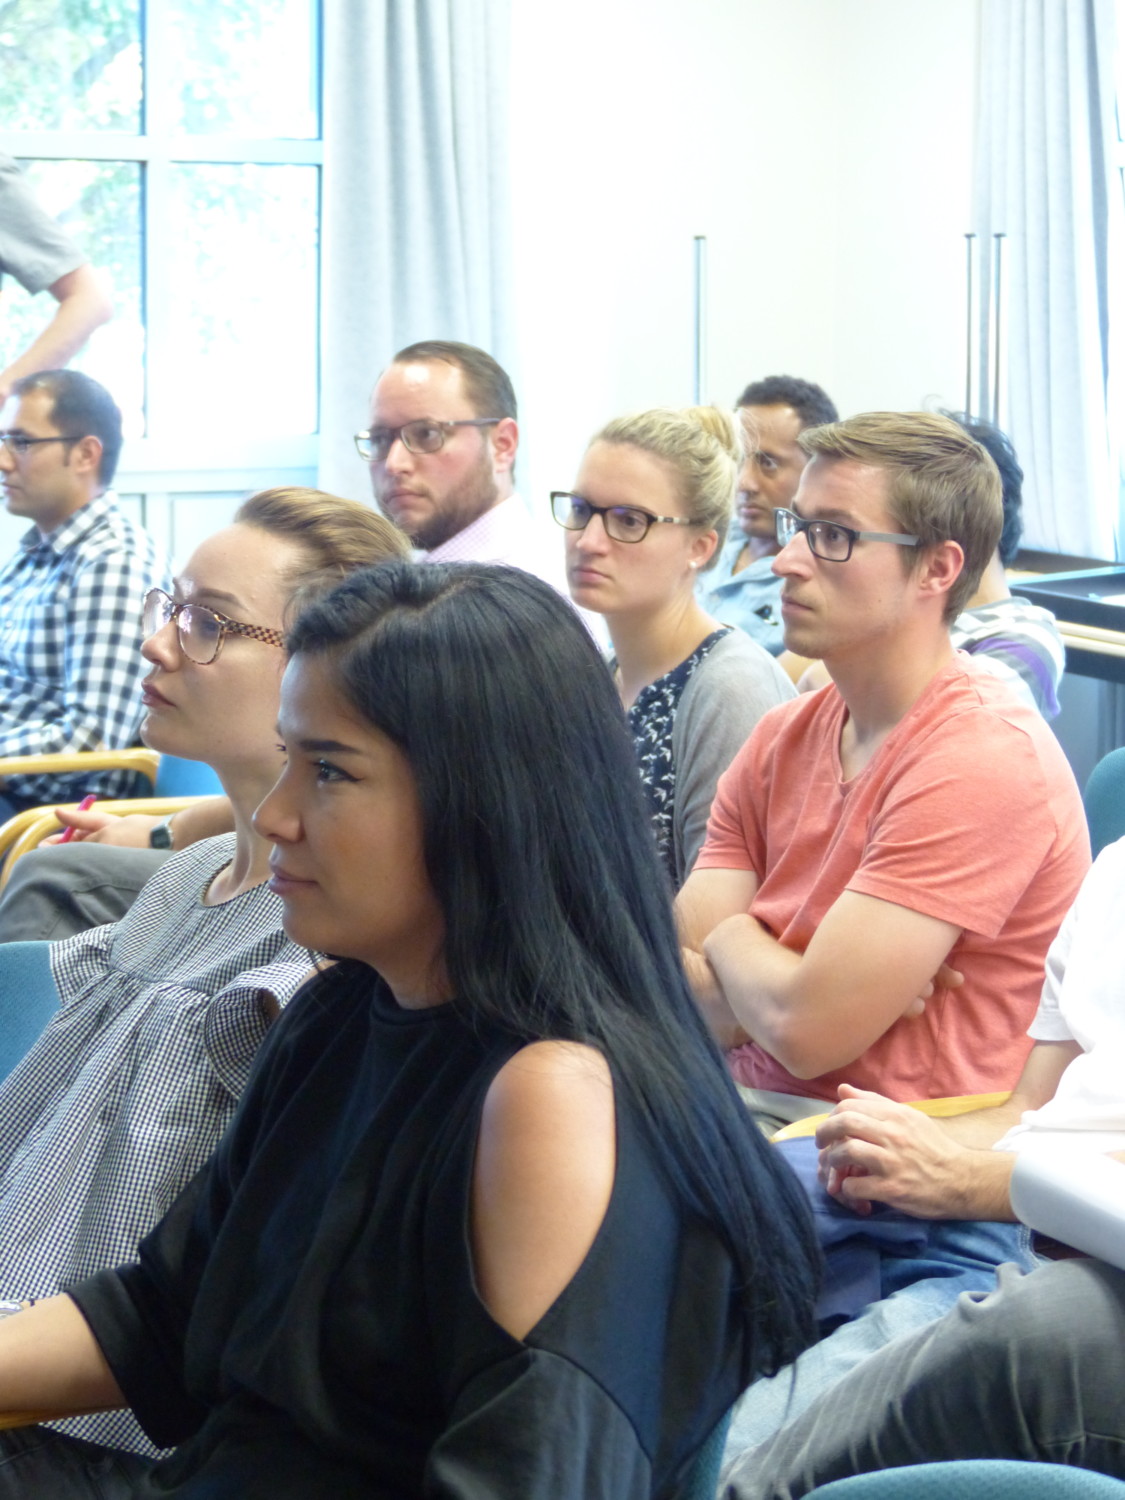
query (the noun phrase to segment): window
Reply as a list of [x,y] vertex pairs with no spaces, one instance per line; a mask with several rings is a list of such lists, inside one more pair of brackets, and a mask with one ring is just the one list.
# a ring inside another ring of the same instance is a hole
[[[120,486],[157,500],[160,495],[238,493],[254,484],[310,477],[315,465],[318,418],[318,288],[321,139],[319,85],[320,15],[316,0],[103,0],[10,0],[0,8],[0,146],[21,160],[41,200],[113,279],[117,314],[74,362],[110,387],[126,415],[127,443]],[[44,326],[51,309],[6,278],[0,330],[0,361]]]
[[1107,259],[1109,266],[1109,350],[1107,380],[1107,404],[1112,446],[1116,453],[1119,480],[1118,513],[1115,519],[1118,559],[1125,555],[1125,407],[1125,281],[1117,254],[1113,226],[1125,224],[1125,0],[1115,0],[1114,94],[1116,133],[1113,156],[1118,169],[1115,181],[1120,192],[1115,215],[1114,205],[1110,205]]

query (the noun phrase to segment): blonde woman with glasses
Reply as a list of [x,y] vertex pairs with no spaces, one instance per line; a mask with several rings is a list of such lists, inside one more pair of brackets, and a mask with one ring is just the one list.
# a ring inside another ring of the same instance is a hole
[[769,655],[745,634],[710,617],[696,600],[695,585],[699,573],[712,565],[732,519],[740,450],[734,418],[714,407],[652,411],[611,421],[592,440],[581,463],[573,491],[552,493],[553,516],[566,531],[566,565],[571,596],[577,605],[604,616],[612,644],[611,668],[628,718],[664,864],[676,888],[683,883],[702,844],[717,780],[765,710],[794,695],[790,682]]

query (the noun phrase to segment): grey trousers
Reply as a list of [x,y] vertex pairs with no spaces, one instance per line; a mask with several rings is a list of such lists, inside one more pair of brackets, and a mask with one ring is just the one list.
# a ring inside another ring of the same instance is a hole
[[39,1426],[0,1432],[0,1500],[130,1500],[137,1492],[137,1483],[156,1461],[99,1447]]
[[1006,1458],[1078,1465],[1125,1479],[1125,1274],[1100,1262],[1082,1259],[1054,1262],[1023,1276],[1011,1266],[1000,1269],[998,1290],[986,1296],[967,1292],[950,1313],[922,1330],[901,1337],[864,1362],[769,1441],[740,1455],[722,1472],[721,1500],[794,1500],[821,1484],[852,1474],[931,1461],[970,1458]]
[[165,851],[124,848],[90,843],[75,843],[33,851],[17,861],[0,903],[0,942],[58,940],[101,924],[118,921],[131,906],[142,886],[169,856]]

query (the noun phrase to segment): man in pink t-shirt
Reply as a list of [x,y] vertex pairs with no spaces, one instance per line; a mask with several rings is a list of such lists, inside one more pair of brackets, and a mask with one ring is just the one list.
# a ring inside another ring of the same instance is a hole
[[800,434],[810,458],[792,510],[777,513],[785,645],[799,654],[824,660],[833,684],[767,713],[719,783],[706,842],[678,902],[688,968],[702,1005],[753,1105],[773,1119],[795,1118],[834,1102],[841,1081],[905,1099],[1010,1088],[1022,1068],[1042,980],[1045,954],[1089,864],[1088,838],[1075,780],[1049,728],[1005,687],[952,648],[948,630],[995,548],[1001,527],[1000,483],[992,459],[955,424],[934,414],[873,413]]

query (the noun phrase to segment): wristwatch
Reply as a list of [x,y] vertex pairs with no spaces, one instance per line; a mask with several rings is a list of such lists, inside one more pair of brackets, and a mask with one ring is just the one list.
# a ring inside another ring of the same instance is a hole
[[24,1305],[20,1300],[0,1299],[0,1319],[14,1315],[22,1310]]
[[150,847],[159,850],[173,850],[173,837],[171,825],[174,814],[169,814],[154,825],[150,831],[149,839]]

